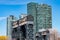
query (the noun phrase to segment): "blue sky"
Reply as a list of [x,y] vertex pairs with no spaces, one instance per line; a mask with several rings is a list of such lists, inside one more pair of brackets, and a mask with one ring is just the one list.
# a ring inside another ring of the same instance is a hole
[[6,35],[6,20],[7,22],[6,18],[10,15],[14,15],[15,17],[19,17],[19,15],[23,13],[27,13],[27,3],[31,2],[35,2],[41,4],[39,3],[44,3],[52,6],[52,27],[55,28],[60,32],[59,29],[60,31],[60,17],[59,19],[60,15],[60,0],[0,0],[0,35]]

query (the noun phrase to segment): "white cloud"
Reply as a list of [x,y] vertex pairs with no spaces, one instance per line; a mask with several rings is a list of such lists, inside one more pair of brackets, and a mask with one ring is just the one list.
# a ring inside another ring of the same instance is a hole
[[8,17],[0,17],[0,21],[6,19]]

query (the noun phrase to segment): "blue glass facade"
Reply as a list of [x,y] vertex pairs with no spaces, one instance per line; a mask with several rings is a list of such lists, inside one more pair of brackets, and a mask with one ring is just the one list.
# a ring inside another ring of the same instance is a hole
[[37,30],[44,28],[44,29],[48,28],[52,28],[52,15],[51,10],[52,12],[51,7],[52,6],[45,4],[41,4],[30,2],[32,3],[28,3],[27,6],[27,13],[28,15],[32,15],[34,18],[34,28],[37,33],[39,31]]

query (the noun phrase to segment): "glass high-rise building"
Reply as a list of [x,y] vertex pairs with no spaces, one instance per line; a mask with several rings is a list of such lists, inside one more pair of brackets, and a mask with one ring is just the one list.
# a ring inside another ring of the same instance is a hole
[[11,31],[12,33],[12,22],[17,19],[12,15],[11,14],[8,18],[7,16],[7,35],[9,39],[10,40],[12,40]]
[[37,33],[39,29],[41,29],[45,28],[43,29],[52,28],[52,13],[51,6],[46,4],[41,4],[30,2],[32,3],[28,3],[27,6],[27,11],[28,15],[32,15],[34,18],[34,28]]

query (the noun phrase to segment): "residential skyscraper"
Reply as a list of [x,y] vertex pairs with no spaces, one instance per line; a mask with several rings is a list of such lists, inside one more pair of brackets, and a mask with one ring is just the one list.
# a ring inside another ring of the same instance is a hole
[[52,15],[51,10],[52,12],[51,7],[52,6],[45,4],[41,4],[30,2],[32,3],[28,3],[27,6],[27,13],[28,15],[32,15],[34,18],[34,28],[37,33],[39,31],[37,30],[44,28],[44,29],[51,28],[52,28]]
[[10,15],[7,19],[7,35],[9,40],[13,40],[11,39],[12,35],[11,37],[12,27],[12,23],[16,18],[12,15]]

